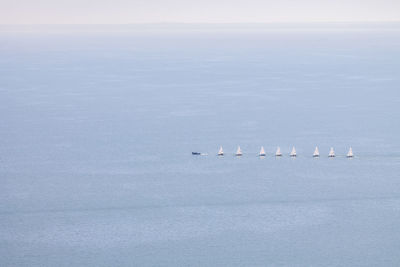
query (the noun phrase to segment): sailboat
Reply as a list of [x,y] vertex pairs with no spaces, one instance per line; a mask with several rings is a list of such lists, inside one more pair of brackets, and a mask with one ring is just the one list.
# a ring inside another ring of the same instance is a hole
[[351,146],[347,154],[347,158],[353,158],[354,156]]
[[219,156],[223,156],[224,154],[222,146],[220,146],[219,150],[217,155]]
[[277,147],[277,149],[275,155],[275,156],[279,157],[283,155],[282,154],[280,148],[281,147]]
[[314,153],[313,152],[313,157],[319,157],[320,156],[318,147],[316,147]]
[[296,152],[295,147],[293,147],[291,152],[290,155],[292,157],[296,157],[297,156]]
[[266,156],[266,154],[263,146],[262,145],[260,152],[259,151],[259,156]]
[[240,146],[238,146],[237,150],[235,155],[238,156],[242,156],[242,152]]
[[335,157],[335,153],[333,147],[331,147],[330,150],[328,157]]

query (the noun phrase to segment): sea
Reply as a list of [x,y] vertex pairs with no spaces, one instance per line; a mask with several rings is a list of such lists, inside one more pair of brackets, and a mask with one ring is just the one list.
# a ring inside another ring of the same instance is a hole
[[[0,25],[0,266],[348,266],[400,266],[400,23],[326,23],[322,24],[155,24],[129,25]],[[345,157],[350,146],[356,155],[352,160]],[[311,157],[316,145],[322,155],[318,158]],[[279,158],[273,156],[278,145],[284,155]],[[297,151],[297,158],[288,157],[293,145]],[[336,158],[327,158],[331,146],[335,149]],[[257,157],[261,146],[265,147],[266,157]],[[216,156],[220,145],[225,151],[223,158]],[[238,145],[244,156],[234,157]],[[202,152],[201,156],[193,156],[191,152]]]

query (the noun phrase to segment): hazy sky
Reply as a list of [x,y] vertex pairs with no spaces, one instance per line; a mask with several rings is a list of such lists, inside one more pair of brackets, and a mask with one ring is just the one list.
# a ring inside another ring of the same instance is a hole
[[107,24],[161,22],[182,22],[191,23],[204,22],[208,23],[249,22],[299,22],[322,21],[387,21],[400,20],[400,0],[0,0],[0,24],[51,24],[55,23],[72,24],[79,23]]

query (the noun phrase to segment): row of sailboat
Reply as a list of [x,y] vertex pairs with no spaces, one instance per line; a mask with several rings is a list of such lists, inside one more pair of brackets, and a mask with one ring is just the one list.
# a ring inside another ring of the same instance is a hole
[[[275,154],[276,157],[280,157],[283,156],[280,147],[277,147]],[[355,156],[354,155],[351,147],[350,147],[348,152],[345,157],[351,158]],[[258,155],[262,157],[267,155],[266,154],[264,147],[262,146]],[[316,147],[313,154],[313,157],[320,157],[320,153],[318,147]],[[296,157],[297,153],[295,147],[293,147],[290,153],[290,157]],[[336,155],[334,150],[332,146],[329,152],[328,157],[335,157]],[[237,156],[242,156],[243,154],[242,150],[241,149],[239,145],[235,154]],[[223,156],[224,152],[222,146],[221,146],[219,150],[217,155],[219,156]]]

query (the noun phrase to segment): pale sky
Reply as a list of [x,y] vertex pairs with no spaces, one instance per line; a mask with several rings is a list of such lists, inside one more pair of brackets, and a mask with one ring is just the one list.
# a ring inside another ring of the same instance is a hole
[[43,0],[0,0],[0,24],[108,24],[181,22],[186,23],[253,23],[276,22],[353,21],[400,21],[400,0],[185,0]]

